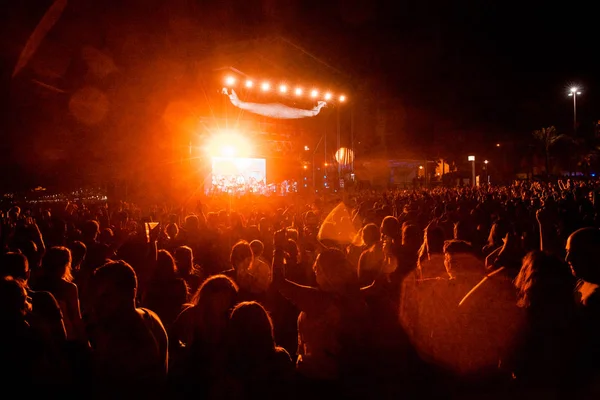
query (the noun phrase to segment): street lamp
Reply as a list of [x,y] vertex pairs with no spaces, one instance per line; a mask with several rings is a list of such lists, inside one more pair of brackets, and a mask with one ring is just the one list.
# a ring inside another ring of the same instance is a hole
[[577,124],[576,115],[576,100],[577,96],[581,94],[581,92],[578,87],[572,87],[567,95],[573,97],[573,122],[574,134],[576,131]]
[[476,185],[475,180],[476,179],[475,172],[475,157],[474,155],[470,155],[469,157],[468,155],[468,162],[469,160],[472,164],[472,185],[474,186]]

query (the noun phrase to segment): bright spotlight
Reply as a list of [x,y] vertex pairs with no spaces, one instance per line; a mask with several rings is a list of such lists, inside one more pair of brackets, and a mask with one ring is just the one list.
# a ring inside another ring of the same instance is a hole
[[308,169],[308,166],[307,165],[303,165],[303,169],[306,169],[304,170]]
[[298,96],[302,95],[303,92],[301,88],[296,88],[295,90],[295,94]]
[[341,102],[344,102],[346,99],[347,98],[343,95],[342,94],[339,98],[340,103]]
[[216,134],[209,138],[206,144],[205,149],[207,153],[210,157],[222,157],[227,158],[246,157],[251,155],[251,143],[243,136],[235,132],[221,132],[223,133]]
[[309,146],[306,146],[305,144],[304,149],[305,151],[309,151],[310,150]]
[[312,90],[311,93],[311,97],[315,98],[316,97],[318,96],[318,91],[316,90]]
[[235,84],[235,78],[233,76],[229,76],[225,78],[225,82],[227,86],[231,86]]
[[569,90],[573,93],[574,93],[578,91],[578,88],[577,87],[573,87]]
[[419,165],[419,169],[422,170],[423,168],[422,164],[420,167]]
[[246,87],[248,88],[252,88],[253,86],[253,81],[251,80],[247,80],[245,84]]
[[469,156],[468,157],[468,161],[475,161],[475,156],[471,156],[473,155]]
[[326,93],[325,96],[325,100],[330,100],[332,98],[332,94],[330,93]]
[[280,85],[279,90],[282,93],[286,93],[287,91],[287,86],[285,85]]
[[268,82],[264,82],[263,84],[262,82],[261,89],[264,91],[268,91],[270,88],[270,84]]

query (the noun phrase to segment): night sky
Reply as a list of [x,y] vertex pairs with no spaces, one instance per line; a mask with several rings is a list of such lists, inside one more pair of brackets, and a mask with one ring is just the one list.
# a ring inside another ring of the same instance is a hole
[[[301,0],[204,1],[189,1],[191,13],[197,13],[213,30],[235,32],[230,38],[255,37],[283,33],[333,66],[347,73],[351,82],[373,81],[374,95],[399,101],[413,109],[422,110],[422,118],[447,121],[453,128],[470,132],[470,138],[489,143],[518,139],[543,126],[556,125],[559,130],[569,133],[572,123],[572,100],[567,95],[567,88],[574,83],[582,87],[583,93],[579,100],[578,117],[581,127],[591,128],[593,121],[600,120],[596,107],[600,104],[600,79],[596,76],[600,61],[596,41],[598,34],[597,16],[591,2],[565,2],[403,1],[346,0],[332,1]],[[36,93],[27,93],[25,87],[11,80],[10,75],[27,38],[52,1],[23,0],[3,3],[0,16],[3,32],[0,42],[0,91],[3,101],[0,125],[4,138],[3,142],[5,181],[12,174],[20,174],[17,159],[23,160],[22,145],[16,152],[14,143],[28,141],[28,121],[36,116],[22,116],[23,99],[35,99]],[[55,29],[74,29],[69,46],[94,35],[84,29],[101,31],[112,15],[121,21],[130,19],[137,26],[169,33],[169,26],[161,26],[156,18],[160,13],[149,11],[152,7],[165,7],[161,0],[113,2],[94,6],[106,10],[102,21],[85,21],[94,17],[93,6],[88,7],[82,18],[68,7],[91,0],[71,1]],[[14,106],[16,95],[21,106]],[[71,21],[78,18],[83,22],[75,24]]]

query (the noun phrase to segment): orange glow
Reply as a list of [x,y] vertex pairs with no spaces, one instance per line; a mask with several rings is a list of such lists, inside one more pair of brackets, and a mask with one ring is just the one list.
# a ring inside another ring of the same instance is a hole
[[225,78],[225,82],[227,86],[231,86],[234,85],[236,80],[235,79],[233,76],[229,76]]
[[303,91],[301,88],[296,88],[295,90],[295,94],[298,96],[302,95]]
[[311,97],[315,98],[316,97],[318,96],[318,91],[316,90],[312,90],[311,93]]
[[332,94],[330,93],[326,93],[325,96],[325,100],[330,100],[332,98]]
[[247,80],[245,84],[246,87],[248,88],[252,88],[253,86],[253,81],[251,80]]
[[306,169],[304,170],[308,169],[308,166],[307,165],[303,165],[303,169]]
[[251,143],[244,137],[236,132],[223,132],[212,136],[207,142],[205,148],[206,151],[210,157],[223,157],[227,158],[242,157],[246,157],[250,156],[251,150]]
[[261,88],[263,91],[267,91],[270,90],[270,84],[268,82],[264,82],[263,84],[262,82]]
[[281,93],[286,93],[287,91],[287,86],[285,85],[280,85],[279,89]]
[[342,94],[339,98],[340,103],[341,102],[344,102],[346,99],[347,98],[343,95]]

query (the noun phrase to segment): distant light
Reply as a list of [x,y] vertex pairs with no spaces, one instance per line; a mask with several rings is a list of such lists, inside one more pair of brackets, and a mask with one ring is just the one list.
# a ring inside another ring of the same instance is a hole
[[262,82],[261,88],[263,91],[267,91],[270,90],[270,84],[268,82],[264,82],[263,84]]
[[331,93],[326,93],[325,96],[325,100],[330,100],[332,96]]
[[318,91],[316,90],[312,90],[311,93],[311,97],[313,97],[313,98],[318,96]]
[[303,165],[303,169],[307,169],[309,167],[307,165]]
[[346,99],[345,95],[341,95],[339,98],[340,103],[341,102],[344,102]]
[[570,89],[571,93],[573,93],[578,92],[578,88],[577,87],[573,87]]
[[420,164],[419,169],[422,170],[423,168],[422,164],[421,166]]
[[500,147],[500,143],[498,143],[497,142],[496,147]]
[[252,88],[253,86],[253,81],[251,80],[247,80],[245,84],[246,87],[248,88]]
[[309,151],[310,150],[309,146],[306,146],[305,144],[304,149],[305,151]]
[[579,95],[582,93],[580,92],[575,93],[578,95]]
[[301,88],[296,88],[295,90],[295,94],[298,96],[302,95],[303,91]]
[[591,173],[591,176],[594,177],[597,175],[595,173]]
[[287,86],[285,85],[280,85],[279,89],[281,93],[286,93],[287,91]]
[[324,166],[327,167],[328,165],[328,163],[325,163]]
[[475,161],[475,156],[471,156],[473,155],[469,156],[468,157],[468,161]]
[[236,80],[233,76],[228,76],[225,78],[225,82],[227,86],[233,86],[235,84]]

